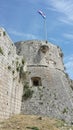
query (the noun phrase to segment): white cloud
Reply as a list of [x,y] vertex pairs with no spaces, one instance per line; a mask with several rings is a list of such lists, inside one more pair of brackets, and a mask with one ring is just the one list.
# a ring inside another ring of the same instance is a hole
[[26,34],[22,32],[19,32],[14,30],[10,30],[9,33],[15,35],[15,36],[19,36],[23,37],[27,39],[37,39],[35,35],[31,34],[27,34],[26,32]]
[[67,71],[72,79],[73,79],[73,53],[72,55],[65,57],[64,62],[65,60],[65,66],[67,70]]
[[64,33],[63,36],[66,38],[71,40],[72,39],[73,41],[73,34],[68,33]]
[[68,0],[50,0],[50,3],[51,5],[55,10],[56,11],[62,14],[62,15],[59,19],[60,21],[68,23],[72,23],[73,21],[73,1],[72,0],[66,1]]

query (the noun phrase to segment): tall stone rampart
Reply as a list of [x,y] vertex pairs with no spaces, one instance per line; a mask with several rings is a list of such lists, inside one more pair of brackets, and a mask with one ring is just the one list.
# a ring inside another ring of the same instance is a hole
[[16,53],[16,48],[14,44],[11,40],[6,32],[3,28],[0,28],[0,119],[4,119],[7,118],[15,113],[15,114],[20,113],[21,105],[22,91],[23,89],[22,84],[23,83],[19,82],[19,72],[17,71],[18,65],[19,63],[21,66],[22,57],[19,57]]

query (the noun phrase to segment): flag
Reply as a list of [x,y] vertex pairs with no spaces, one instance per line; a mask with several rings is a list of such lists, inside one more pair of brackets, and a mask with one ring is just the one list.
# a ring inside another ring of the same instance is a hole
[[38,10],[38,12],[45,20],[46,16],[41,10]]

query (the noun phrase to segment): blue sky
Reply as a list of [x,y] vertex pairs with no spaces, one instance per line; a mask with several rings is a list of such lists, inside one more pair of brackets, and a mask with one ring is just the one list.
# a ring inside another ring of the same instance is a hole
[[47,40],[52,43],[60,46],[64,54],[64,63],[67,69],[68,70],[66,70],[72,79],[73,79],[73,0],[0,0],[0,26],[5,28],[13,41],[15,42],[18,41],[36,39],[45,40],[44,23],[44,19],[36,12],[40,9],[46,14],[46,18],[47,34]]

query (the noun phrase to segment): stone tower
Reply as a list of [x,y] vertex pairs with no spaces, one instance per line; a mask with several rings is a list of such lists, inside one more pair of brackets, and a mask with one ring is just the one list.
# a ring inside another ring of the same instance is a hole
[[48,116],[55,117],[62,119],[68,122],[69,122],[73,121],[73,92],[71,87],[70,86],[70,80],[69,80],[67,75],[64,71],[63,58],[63,54],[60,48],[57,46],[47,42],[34,40],[35,41],[18,42],[15,44],[17,49],[17,54],[19,55],[23,55],[24,59],[27,63],[27,69],[29,73],[26,83],[28,83],[29,89],[33,92],[32,96],[26,99],[25,97],[26,95],[26,87],[25,85],[23,90],[25,91],[23,96],[24,98],[22,102],[21,111],[21,113],[26,114],[32,114]]
[[33,40],[33,41],[18,42],[15,44],[12,42],[4,28],[0,28],[0,119],[4,119],[9,117],[15,114],[23,113],[24,114],[33,114],[46,116],[55,117],[62,119],[70,123],[73,121],[73,81],[70,80],[68,76],[65,72],[64,69],[63,58],[63,54],[60,48],[48,42],[42,41]]

